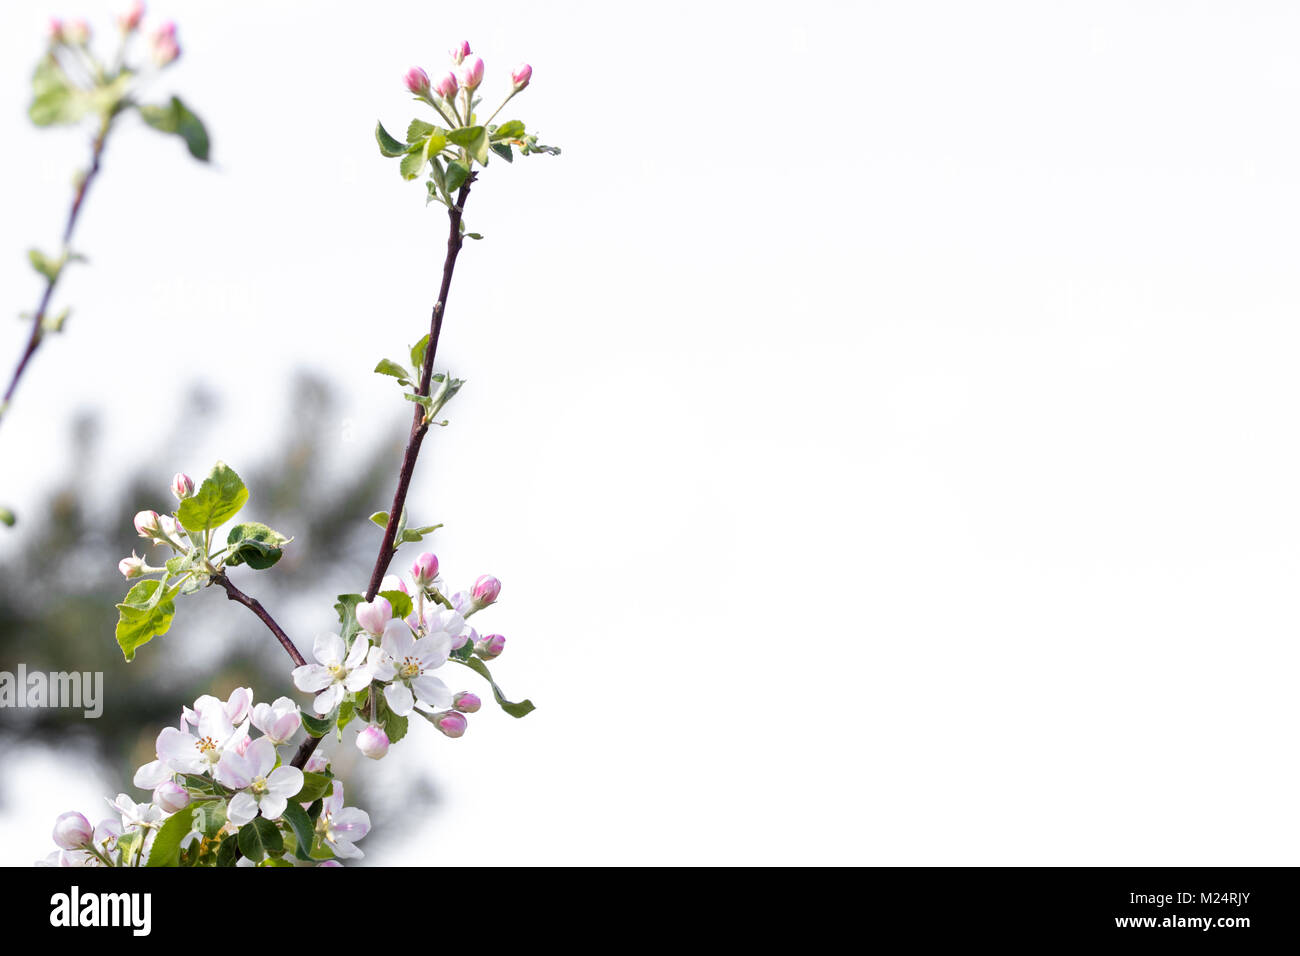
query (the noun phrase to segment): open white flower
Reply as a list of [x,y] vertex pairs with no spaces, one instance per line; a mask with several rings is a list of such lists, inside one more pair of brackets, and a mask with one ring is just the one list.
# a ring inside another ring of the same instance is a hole
[[403,716],[410,714],[414,708],[416,700],[440,708],[450,707],[453,697],[451,691],[441,680],[429,672],[442,666],[448,660],[452,638],[446,631],[439,630],[417,640],[403,621],[390,621],[385,628],[380,647],[371,648],[368,665],[377,680],[390,681],[384,689],[385,699],[393,713]]
[[[251,702],[251,691],[246,698],[242,688],[231,695],[229,703],[208,695],[201,696],[195,703],[192,720],[187,714],[183,716],[182,724],[188,723],[196,727],[197,736],[182,729],[169,727],[160,732],[156,742],[156,752],[161,763],[172,772],[201,774],[210,772],[228,747],[238,747],[246,741],[248,706]],[[149,780],[157,780],[154,786],[163,781],[159,777],[162,769],[153,764],[147,764],[138,771],[133,781],[136,786],[145,786]]]
[[306,664],[293,670],[292,675],[295,686],[300,690],[311,693],[319,692],[313,705],[316,714],[327,715],[341,700],[345,693],[353,693],[362,689],[373,679],[366,662],[366,655],[370,648],[369,640],[359,633],[355,637],[351,650],[347,650],[342,637],[331,632],[316,636],[313,649],[318,664]]
[[261,737],[251,743],[243,755],[229,749],[224,753],[214,775],[217,781],[223,785],[240,791],[231,798],[227,812],[227,819],[238,827],[248,823],[260,813],[268,819],[277,819],[284,811],[289,800],[302,789],[304,778],[303,771],[291,766],[283,766],[274,769],[276,761],[276,747],[268,737]]
[[347,859],[364,857],[363,852],[354,846],[354,842],[364,837],[370,829],[370,821],[366,812],[356,808],[343,806],[343,788],[341,782],[335,780],[331,795],[323,799],[321,812],[316,824],[316,832],[320,834],[336,857]]

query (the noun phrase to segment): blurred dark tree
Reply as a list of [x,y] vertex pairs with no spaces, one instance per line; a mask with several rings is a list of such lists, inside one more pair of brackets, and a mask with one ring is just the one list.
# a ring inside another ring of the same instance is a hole
[[[142,801],[147,795],[128,786],[135,767],[154,758],[154,740],[161,727],[177,723],[181,706],[207,692],[224,698],[235,686],[253,686],[258,700],[269,701],[283,694],[302,700],[289,681],[290,661],[260,622],[214,587],[178,600],[173,629],[141,649],[133,663],[126,663],[114,638],[116,607],[128,587],[116,565],[133,547],[144,552],[131,522],[139,510],[171,511],[176,505],[168,490],[175,447],[188,447],[214,417],[214,400],[202,390],[194,391],[179,414],[172,434],[115,485],[96,473],[97,420],[85,414],[72,427],[77,472],[53,481],[46,501],[6,534],[19,536],[13,556],[0,563],[0,669],[14,674],[20,661],[32,671],[103,671],[103,715],[89,721],[76,709],[6,709],[0,713],[0,767],[8,746],[36,743],[77,753]],[[308,374],[298,374],[273,461],[234,463],[252,493],[241,518],[261,521],[295,537],[281,561],[267,573],[232,568],[231,579],[262,602],[310,660],[313,634],[331,623],[336,593],[363,590],[380,534],[365,518],[388,505],[405,435],[396,426],[390,436],[363,454],[339,441],[328,447],[320,437],[341,434],[329,384]],[[349,775],[349,804],[356,805],[378,794],[366,793],[365,774]],[[84,488],[117,489],[111,502],[87,501]],[[422,803],[437,798],[428,781],[415,781]],[[193,462],[193,478],[201,480],[211,462]],[[384,805],[416,794],[385,793]],[[161,552],[148,556],[160,564]]]

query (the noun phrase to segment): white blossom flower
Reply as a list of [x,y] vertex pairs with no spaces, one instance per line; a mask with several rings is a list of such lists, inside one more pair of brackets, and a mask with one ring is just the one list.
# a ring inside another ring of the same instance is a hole
[[321,812],[316,824],[316,832],[320,834],[336,857],[347,859],[364,857],[363,852],[354,846],[354,842],[364,837],[371,827],[367,812],[351,807],[344,807],[343,784],[335,779],[331,795],[323,799]]
[[[192,716],[183,713],[182,726],[189,724],[196,728],[198,736],[177,728],[165,728],[157,737],[156,752],[160,761],[172,772],[201,774],[208,772],[217,764],[226,748],[245,746],[247,739],[247,714],[251,700],[251,690],[245,700],[244,689],[238,689],[227,703],[209,695],[202,696],[195,703]],[[134,780],[135,785],[143,787],[151,780],[156,780],[154,787],[167,778],[157,779],[161,771],[155,764],[147,764],[138,771]],[[237,722],[231,719],[231,714],[241,719]]]
[[269,737],[261,737],[251,743],[244,755],[229,749],[223,754],[214,774],[216,780],[224,786],[241,791],[231,798],[227,812],[227,819],[238,827],[248,823],[260,813],[268,819],[277,819],[284,811],[290,798],[296,795],[302,788],[304,780],[303,771],[291,766],[283,766],[274,769],[276,761],[275,746]]
[[366,656],[370,646],[369,640],[360,633],[356,635],[351,649],[347,650],[341,636],[331,633],[317,635],[314,644],[313,653],[319,663],[300,666],[292,671],[293,684],[300,690],[311,693],[319,691],[313,706],[316,714],[325,715],[338,705],[345,693],[353,693],[362,689],[373,679],[366,662]]
[[436,631],[417,640],[403,621],[390,621],[384,632],[380,647],[371,649],[368,664],[375,677],[388,683],[384,690],[384,697],[393,713],[403,716],[410,714],[417,698],[422,702],[437,707],[450,707],[453,697],[451,691],[441,680],[429,672],[441,666],[447,661],[451,648],[451,637],[444,631]]
[[287,697],[279,697],[273,704],[259,703],[252,710],[252,725],[260,730],[276,745],[283,744],[293,737],[301,724],[301,719],[298,706],[293,700]]

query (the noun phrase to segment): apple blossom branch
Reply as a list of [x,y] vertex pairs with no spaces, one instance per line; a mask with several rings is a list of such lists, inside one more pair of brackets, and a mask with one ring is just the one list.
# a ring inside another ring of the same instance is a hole
[[[38,306],[32,317],[31,329],[27,342],[0,403],[0,416],[8,408],[19,382],[31,359],[44,339],[46,317],[56,287],[62,272],[62,268],[46,273],[46,284]],[[93,181],[100,171],[101,159],[111,125],[111,120],[105,120],[101,126],[93,144],[90,164],[79,184],[69,211],[62,237],[62,244],[65,256],[86,196]]]
[[[373,600],[396,552],[395,541],[413,473],[423,440],[429,426],[425,409],[417,403],[410,433],[399,473],[399,478],[380,548],[365,596],[367,601]],[[429,340],[425,353],[417,395],[429,396],[434,362],[451,282],[457,258],[463,243],[461,224],[464,206],[477,174],[471,173],[460,190],[455,205],[448,207],[450,229],[439,294],[432,310]]]

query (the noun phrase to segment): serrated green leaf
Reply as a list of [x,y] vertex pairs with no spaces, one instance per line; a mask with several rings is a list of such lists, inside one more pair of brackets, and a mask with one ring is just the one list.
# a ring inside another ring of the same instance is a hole
[[404,367],[393,361],[385,358],[380,360],[373,372],[396,378],[401,385],[408,386],[415,386],[414,375]]
[[263,524],[256,522],[246,522],[233,526],[228,535],[227,542],[229,549],[224,562],[231,567],[246,563],[253,570],[265,570],[276,564],[282,555],[284,545],[293,540]]
[[249,497],[247,489],[237,474],[225,462],[218,461],[195,494],[181,502],[176,515],[183,526],[192,533],[203,532],[220,526],[237,514]]
[[206,802],[194,801],[170,817],[159,829],[155,837],[145,867],[174,867],[179,866],[181,843],[194,829],[194,815]]
[[525,125],[522,121],[516,120],[511,120],[497,127],[491,134],[491,139],[494,141],[519,138],[525,134]]
[[411,180],[417,179],[427,159],[427,153],[423,150],[418,150],[403,155],[400,163],[399,170],[404,179]]
[[165,133],[177,135],[182,139],[191,155],[198,160],[206,162],[209,160],[210,144],[209,136],[203,123],[178,97],[173,96],[168,103],[162,106],[142,105],[138,109],[145,123],[153,128]]
[[500,156],[508,162],[513,162],[513,151],[509,145],[504,143],[492,143],[490,147],[493,152]]
[[332,792],[332,780],[323,774],[315,772],[304,772],[304,783],[298,794],[292,798],[291,804],[296,805],[313,802]]
[[232,834],[224,837],[218,849],[216,865],[220,867],[233,867],[237,865],[237,858],[238,841],[236,835]]
[[485,663],[480,658],[472,657],[463,661],[458,658],[453,658],[474,670],[489,682],[495,699],[504,711],[514,717],[521,718],[536,709],[530,700],[526,700],[516,703],[506,699],[493,679]]
[[310,853],[315,836],[313,822],[297,801],[290,801],[282,815],[283,819],[288,823],[296,839],[295,855],[300,859],[306,861],[311,861]]
[[383,126],[381,122],[376,122],[375,135],[382,155],[391,158],[405,155],[409,147],[390,135]]
[[89,99],[72,85],[56,59],[52,54],[45,57],[39,62],[32,79],[33,99],[28,111],[29,117],[36,126],[76,123],[85,116],[90,107]]
[[410,356],[413,368],[418,369],[422,369],[430,337],[427,333],[410,349]]
[[398,590],[380,591],[379,596],[384,597],[391,605],[394,619],[404,619],[412,614],[413,610],[412,599],[406,594]]
[[277,826],[271,821],[259,815],[239,829],[238,834],[239,848],[243,855],[254,862],[258,862],[269,856],[274,856],[283,852],[283,840]]
[[356,619],[355,612],[357,604],[364,600],[364,596],[360,594],[340,594],[334,606],[341,625],[341,635],[345,643],[349,645],[354,634],[360,629]]
[[322,717],[306,710],[300,710],[301,719],[304,729],[310,736],[318,738],[322,737],[335,727],[338,714],[337,706],[328,714]]
[[457,190],[463,185],[469,174],[469,169],[458,161],[448,161],[445,178],[446,191],[449,195]]
[[161,582],[156,580],[145,580],[133,586],[122,603],[118,604],[119,617],[114,634],[127,662],[132,661],[138,648],[168,631],[175,613],[174,599],[180,588],[164,588]]
[[407,144],[413,144],[421,142],[429,137],[435,129],[434,125],[419,119],[413,119],[408,126],[406,137]]

